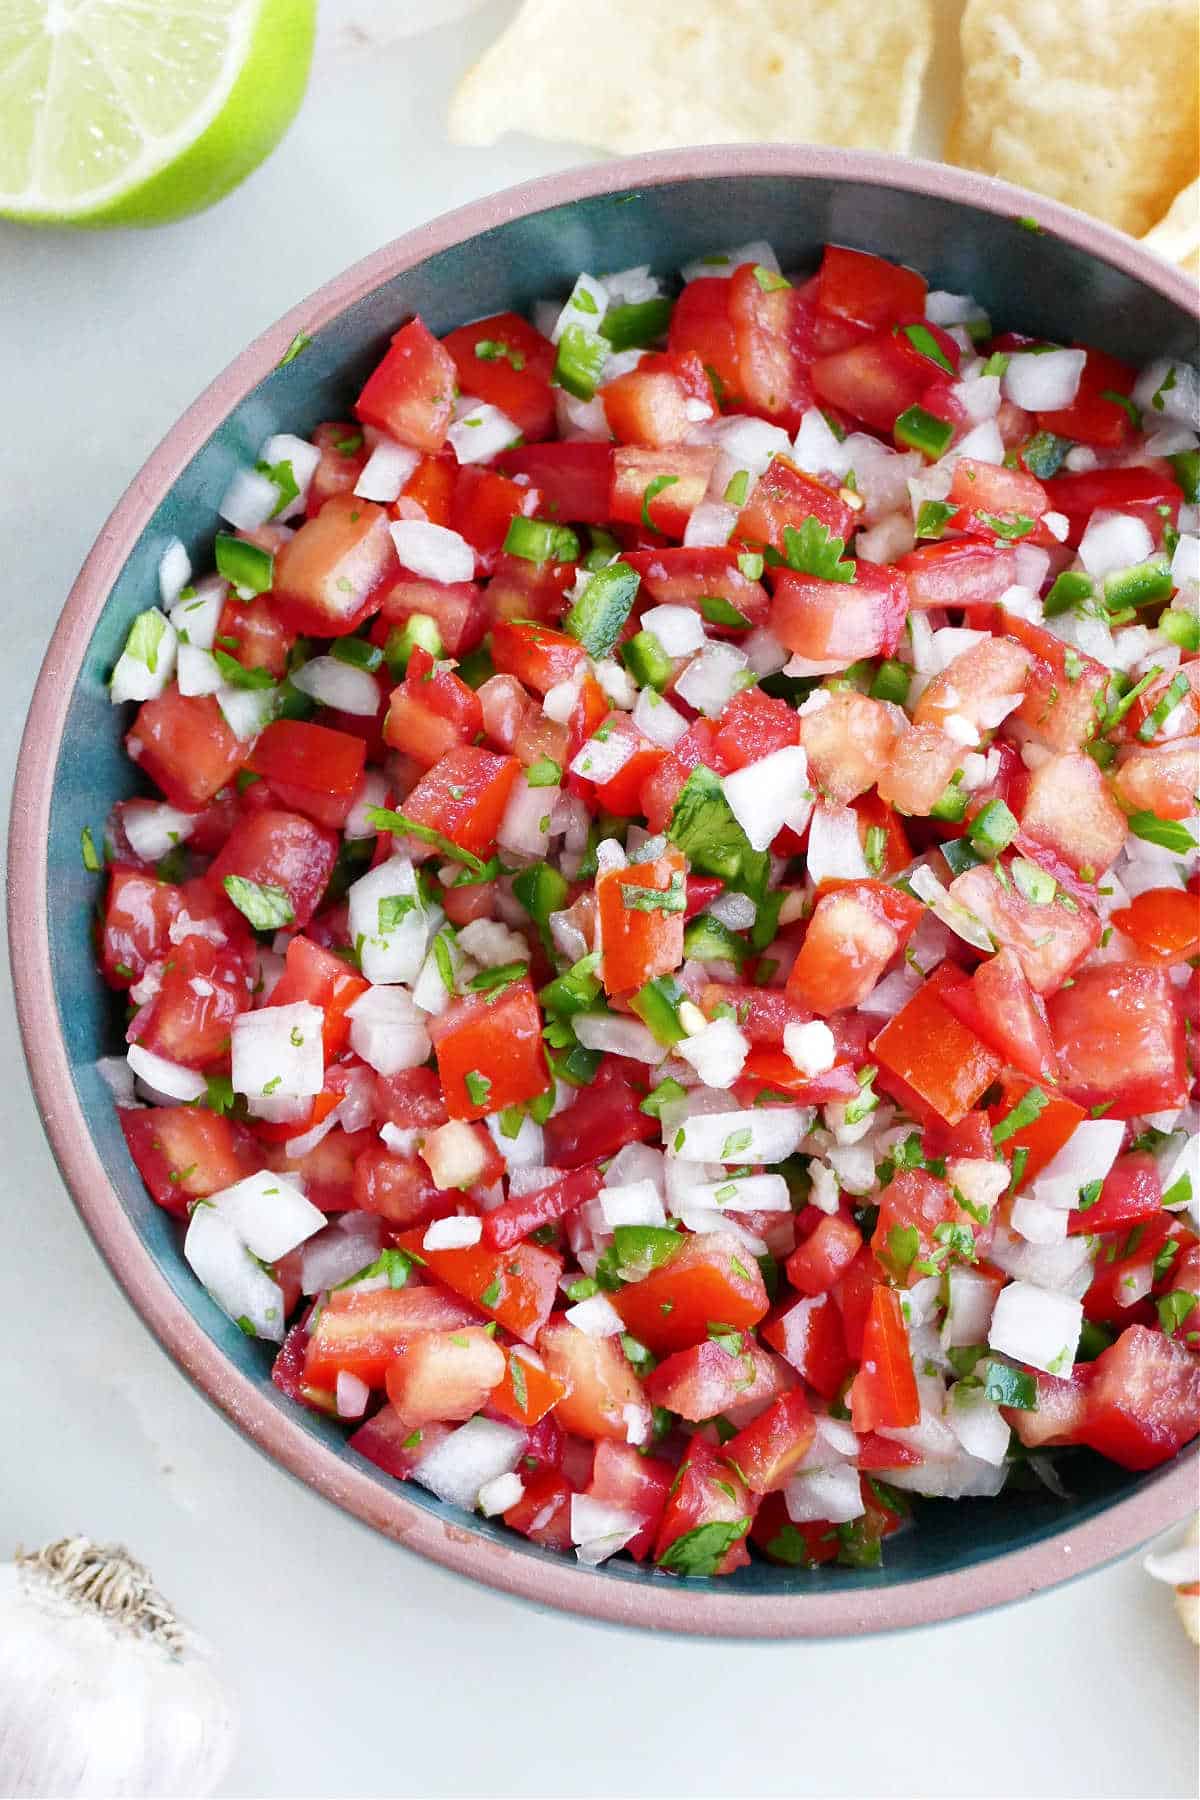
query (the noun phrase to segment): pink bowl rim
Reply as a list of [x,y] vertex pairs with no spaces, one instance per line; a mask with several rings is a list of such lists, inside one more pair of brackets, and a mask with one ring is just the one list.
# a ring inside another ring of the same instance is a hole
[[881,154],[787,145],[735,145],[684,149],[589,165],[534,180],[466,205],[404,235],[327,283],[268,328],[214,380],[159,444],[101,529],[64,606],[35,688],[17,765],[9,839],[9,939],[17,1013],[36,1102],[71,1197],[114,1276],[152,1333],[200,1391],[267,1455],[351,1515],[438,1564],[511,1595],[599,1621],[713,1637],[783,1639],[852,1635],[925,1625],[1024,1598],[1119,1557],[1177,1521],[1195,1504],[1195,1455],[1177,1460],[1141,1490],[1080,1525],[974,1566],[888,1588],[768,1595],[742,1594],[715,1583],[701,1589],[624,1581],[562,1560],[548,1561],[438,1518],[310,1437],[298,1420],[232,1365],[191,1315],[139,1238],[100,1160],[78,1100],[54,1004],[48,922],[47,849],[54,775],[70,700],[92,632],[133,543],[192,456],[247,393],[275,367],[298,332],[315,333],[384,282],[431,256],[516,218],[596,196],[732,175],[818,177],[939,197],[1013,219],[1034,215],[1046,230],[1191,311],[1198,305],[1195,283],[1125,235],[1056,202],[974,172]]

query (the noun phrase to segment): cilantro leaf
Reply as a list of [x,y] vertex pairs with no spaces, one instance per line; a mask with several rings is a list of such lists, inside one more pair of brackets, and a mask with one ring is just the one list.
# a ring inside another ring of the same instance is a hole
[[790,569],[821,579],[843,583],[853,583],[856,579],[856,564],[852,561],[841,561],[846,547],[843,538],[832,537],[827,527],[811,515],[799,529],[788,525],[784,530],[785,560]]
[[228,897],[256,931],[274,930],[293,923],[295,915],[289,895],[281,888],[268,884],[262,884],[233,873],[224,877],[222,886]]
[[732,1521],[713,1521],[697,1527],[674,1540],[657,1560],[658,1567],[686,1577],[704,1577],[713,1576],[729,1550],[747,1534],[751,1522],[749,1516]]

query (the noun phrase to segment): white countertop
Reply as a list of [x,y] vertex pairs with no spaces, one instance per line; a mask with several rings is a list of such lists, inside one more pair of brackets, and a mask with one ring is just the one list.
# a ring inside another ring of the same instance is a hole
[[[242,1749],[225,1791],[231,1795],[675,1795],[1188,1796],[1197,1790],[1195,1665],[1168,1596],[1129,1560],[1013,1610],[899,1637],[786,1647],[714,1645],[616,1633],[519,1606],[415,1559],[337,1511],[274,1468],[199,1398],[148,1337],[94,1253],[53,1166],[23,1074],[11,1005],[3,1006],[0,1130],[7,1223],[0,1263],[0,1310],[8,1352],[0,1357],[0,1554],[75,1530],[124,1540],[150,1564],[165,1591],[220,1650],[245,1712]],[[484,43],[508,8],[494,0],[467,26],[320,73],[299,122],[269,164],[212,213],[151,234],[39,235],[0,226],[0,518],[6,651],[0,669],[0,758],[10,771],[27,702],[59,606],[98,527],[147,453],[191,399],[256,332],[316,285],[409,226],[495,188],[586,159],[580,152],[518,140],[487,152],[449,149],[441,133],[444,102],[465,47]]]

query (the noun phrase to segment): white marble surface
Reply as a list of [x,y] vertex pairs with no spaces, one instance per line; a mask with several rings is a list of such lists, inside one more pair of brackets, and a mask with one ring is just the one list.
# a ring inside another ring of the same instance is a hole
[[[76,1529],[126,1539],[221,1652],[244,1707],[243,1748],[225,1791],[240,1795],[684,1795],[1185,1796],[1196,1791],[1195,1662],[1174,1620],[1169,1596],[1129,1561],[1013,1610],[904,1637],[831,1645],[736,1648],[613,1633],[522,1608],[411,1558],[340,1514],[267,1463],[197,1397],[147,1336],[102,1268],[57,1179],[23,1075],[10,1006],[3,1006],[0,1132],[5,1229],[0,1258],[0,1308],[7,1351],[0,1359],[0,1552]],[[41,236],[0,227],[0,541],[6,650],[0,668],[0,760],[10,770],[26,702],[60,602],[92,537],[135,469],[182,408],[257,330],[318,283],[407,226],[493,188],[584,159],[580,153],[515,141],[494,152],[450,150],[440,134],[444,98],[468,46],[484,42],[507,6],[494,0],[466,28],[415,41],[386,61],[347,63],[320,76],[299,123],[272,162],[215,212],[150,235]]]

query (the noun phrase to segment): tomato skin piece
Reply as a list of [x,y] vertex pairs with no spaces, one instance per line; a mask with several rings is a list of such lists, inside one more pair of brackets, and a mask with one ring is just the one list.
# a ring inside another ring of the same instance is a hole
[[437,452],[444,444],[453,413],[457,369],[451,353],[434,338],[419,318],[414,318],[393,336],[389,349],[368,379],[354,406],[356,416],[399,442],[427,452]]
[[[748,1529],[757,1507],[757,1496],[753,1496],[717,1450],[697,1433],[689,1440],[673,1492],[667,1500],[654,1548],[654,1561],[659,1564],[674,1542],[704,1525],[712,1523],[740,1524],[744,1520]],[[733,1543],[716,1567],[715,1574],[724,1575],[750,1562],[744,1536]]]
[[785,1266],[788,1282],[801,1293],[810,1296],[829,1292],[862,1249],[862,1234],[852,1221],[838,1214],[824,1216],[817,1227],[788,1257]]
[[569,441],[539,445],[531,444],[499,452],[494,465],[508,475],[525,474],[540,492],[545,516],[566,523],[604,526],[609,523],[609,496],[612,482],[613,452],[612,444]]
[[486,858],[492,851],[509,795],[521,766],[515,757],[502,757],[468,744],[447,753],[427,771],[404,802],[404,815],[435,831],[475,856]]
[[[432,1277],[497,1321],[504,1329],[528,1344],[534,1344],[553,1307],[564,1260],[552,1251],[525,1242],[517,1250],[496,1251],[482,1244],[465,1248],[434,1250],[424,1248],[424,1229],[419,1228],[399,1234],[398,1246],[421,1258]],[[498,1281],[502,1292],[493,1302],[483,1300]]]
[[820,311],[869,331],[876,331],[906,317],[921,317],[924,312],[927,283],[919,273],[866,252],[830,244],[825,247],[817,279],[816,302]]
[[429,1129],[445,1123],[448,1117],[439,1079],[434,1070],[424,1066],[387,1076],[376,1074],[374,1084],[374,1111],[379,1123],[389,1122],[402,1129]]
[[1166,1461],[1200,1432],[1200,1361],[1176,1339],[1137,1324],[1129,1326],[1095,1361],[1087,1393],[1087,1404],[1079,1439],[1123,1467],[1136,1470],[1152,1469]]
[[173,684],[159,698],[143,702],[125,741],[126,751],[174,807],[193,812],[204,807],[231,781],[245,754],[245,747],[227,725],[214,696],[182,696]]
[[388,1367],[406,1338],[414,1333],[458,1329],[477,1323],[470,1309],[438,1288],[409,1286],[366,1293],[334,1289],[310,1330],[305,1357],[305,1380],[309,1386],[333,1389],[339,1372],[354,1374],[371,1388],[382,1388]]
[[960,972],[942,963],[870,1045],[872,1054],[920,1096],[946,1124],[954,1124],[966,1114],[1000,1072],[1001,1062],[977,1036],[959,1023],[940,998],[946,984],[966,980]]
[[1110,922],[1133,941],[1146,960],[1168,965],[1188,962],[1200,953],[1200,902],[1195,894],[1178,888],[1143,890],[1128,906],[1115,910],[1110,916]]
[[[491,1005],[487,996],[457,1000],[435,1022],[431,1031],[447,1110],[451,1119],[473,1120],[536,1097],[550,1084],[542,1044],[542,1015],[529,980],[516,981]],[[481,1090],[467,1079],[474,1074],[487,1085]],[[471,1087],[482,1093],[480,1098],[472,1098]]]
[[310,920],[328,884],[338,854],[338,837],[299,814],[272,809],[252,814],[237,825],[205,877],[219,894],[225,878],[232,875],[282,890],[289,898],[295,925],[302,929]]
[[[460,390],[500,409],[519,427],[522,436],[529,444],[552,436],[555,425],[555,400],[550,384],[556,353],[553,345],[520,314],[505,311],[451,331],[440,341],[455,363]],[[480,357],[476,348],[481,343],[504,345],[513,355]]]
[[722,1232],[694,1234],[686,1238],[670,1260],[641,1281],[630,1285],[613,1296],[612,1302],[630,1333],[659,1357],[706,1341],[709,1321],[718,1321],[736,1331],[748,1330],[767,1314],[768,1302],[760,1271],[752,1258],[747,1262],[739,1252],[739,1241]]
[[353,1198],[355,1208],[381,1216],[394,1229],[407,1229],[453,1215],[461,1198],[458,1192],[445,1192],[436,1188],[423,1161],[417,1157],[398,1155],[376,1140],[356,1157],[353,1170]]
[[276,613],[291,630],[335,638],[349,633],[381,605],[384,586],[397,573],[397,561],[384,508],[350,494],[339,494],[328,500],[317,516],[306,521],[275,555],[273,602]]
[[920,1403],[899,1296],[892,1288],[877,1284],[873,1291],[864,1334],[861,1365],[850,1389],[852,1421],[856,1432],[888,1428],[907,1428],[919,1423]]
[[682,890],[686,865],[683,855],[673,848],[652,861],[604,872],[595,882],[604,950],[602,968],[605,990],[608,994],[625,993],[636,989],[655,976],[670,973],[683,962],[684,911],[650,910],[625,906],[624,889],[646,890],[667,895],[675,888]]
[[186,1220],[191,1203],[234,1184],[253,1171],[244,1133],[240,1137],[229,1119],[199,1106],[118,1107],[118,1117],[129,1151],[155,1203],[175,1216]]
[[595,1166],[577,1170],[533,1192],[510,1197],[486,1215],[484,1221],[484,1241],[498,1249],[507,1249],[518,1243],[543,1225],[557,1221],[599,1193],[603,1183],[599,1168]]
[[642,1385],[614,1338],[591,1338],[571,1324],[563,1315],[553,1315],[537,1337],[537,1348],[547,1368],[566,1390],[556,1409],[556,1418],[562,1429],[592,1440],[610,1438],[627,1442],[628,1423],[623,1410],[627,1405],[645,1410],[646,1402]]
[[1110,1101],[1109,1116],[1123,1118],[1184,1105],[1188,1090],[1184,1028],[1170,976],[1164,968],[1129,963],[1099,965],[1078,972],[1072,985],[1051,996],[1046,1005],[1050,1027],[1059,1058],[1064,1093],[1086,1108]]
[[[646,1091],[642,1068],[611,1056],[602,1062],[593,1081],[579,1093],[571,1108],[548,1119],[543,1129],[545,1150],[550,1165],[560,1169],[573,1168],[612,1157],[625,1143],[655,1139],[661,1135],[658,1121],[639,1110]],[[630,1075],[635,1075],[643,1084],[636,1086]]]
[[266,780],[282,806],[305,814],[320,825],[336,829],[344,825],[363,773],[367,747],[362,739],[309,721],[277,720],[268,725],[256,740],[245,765]]

